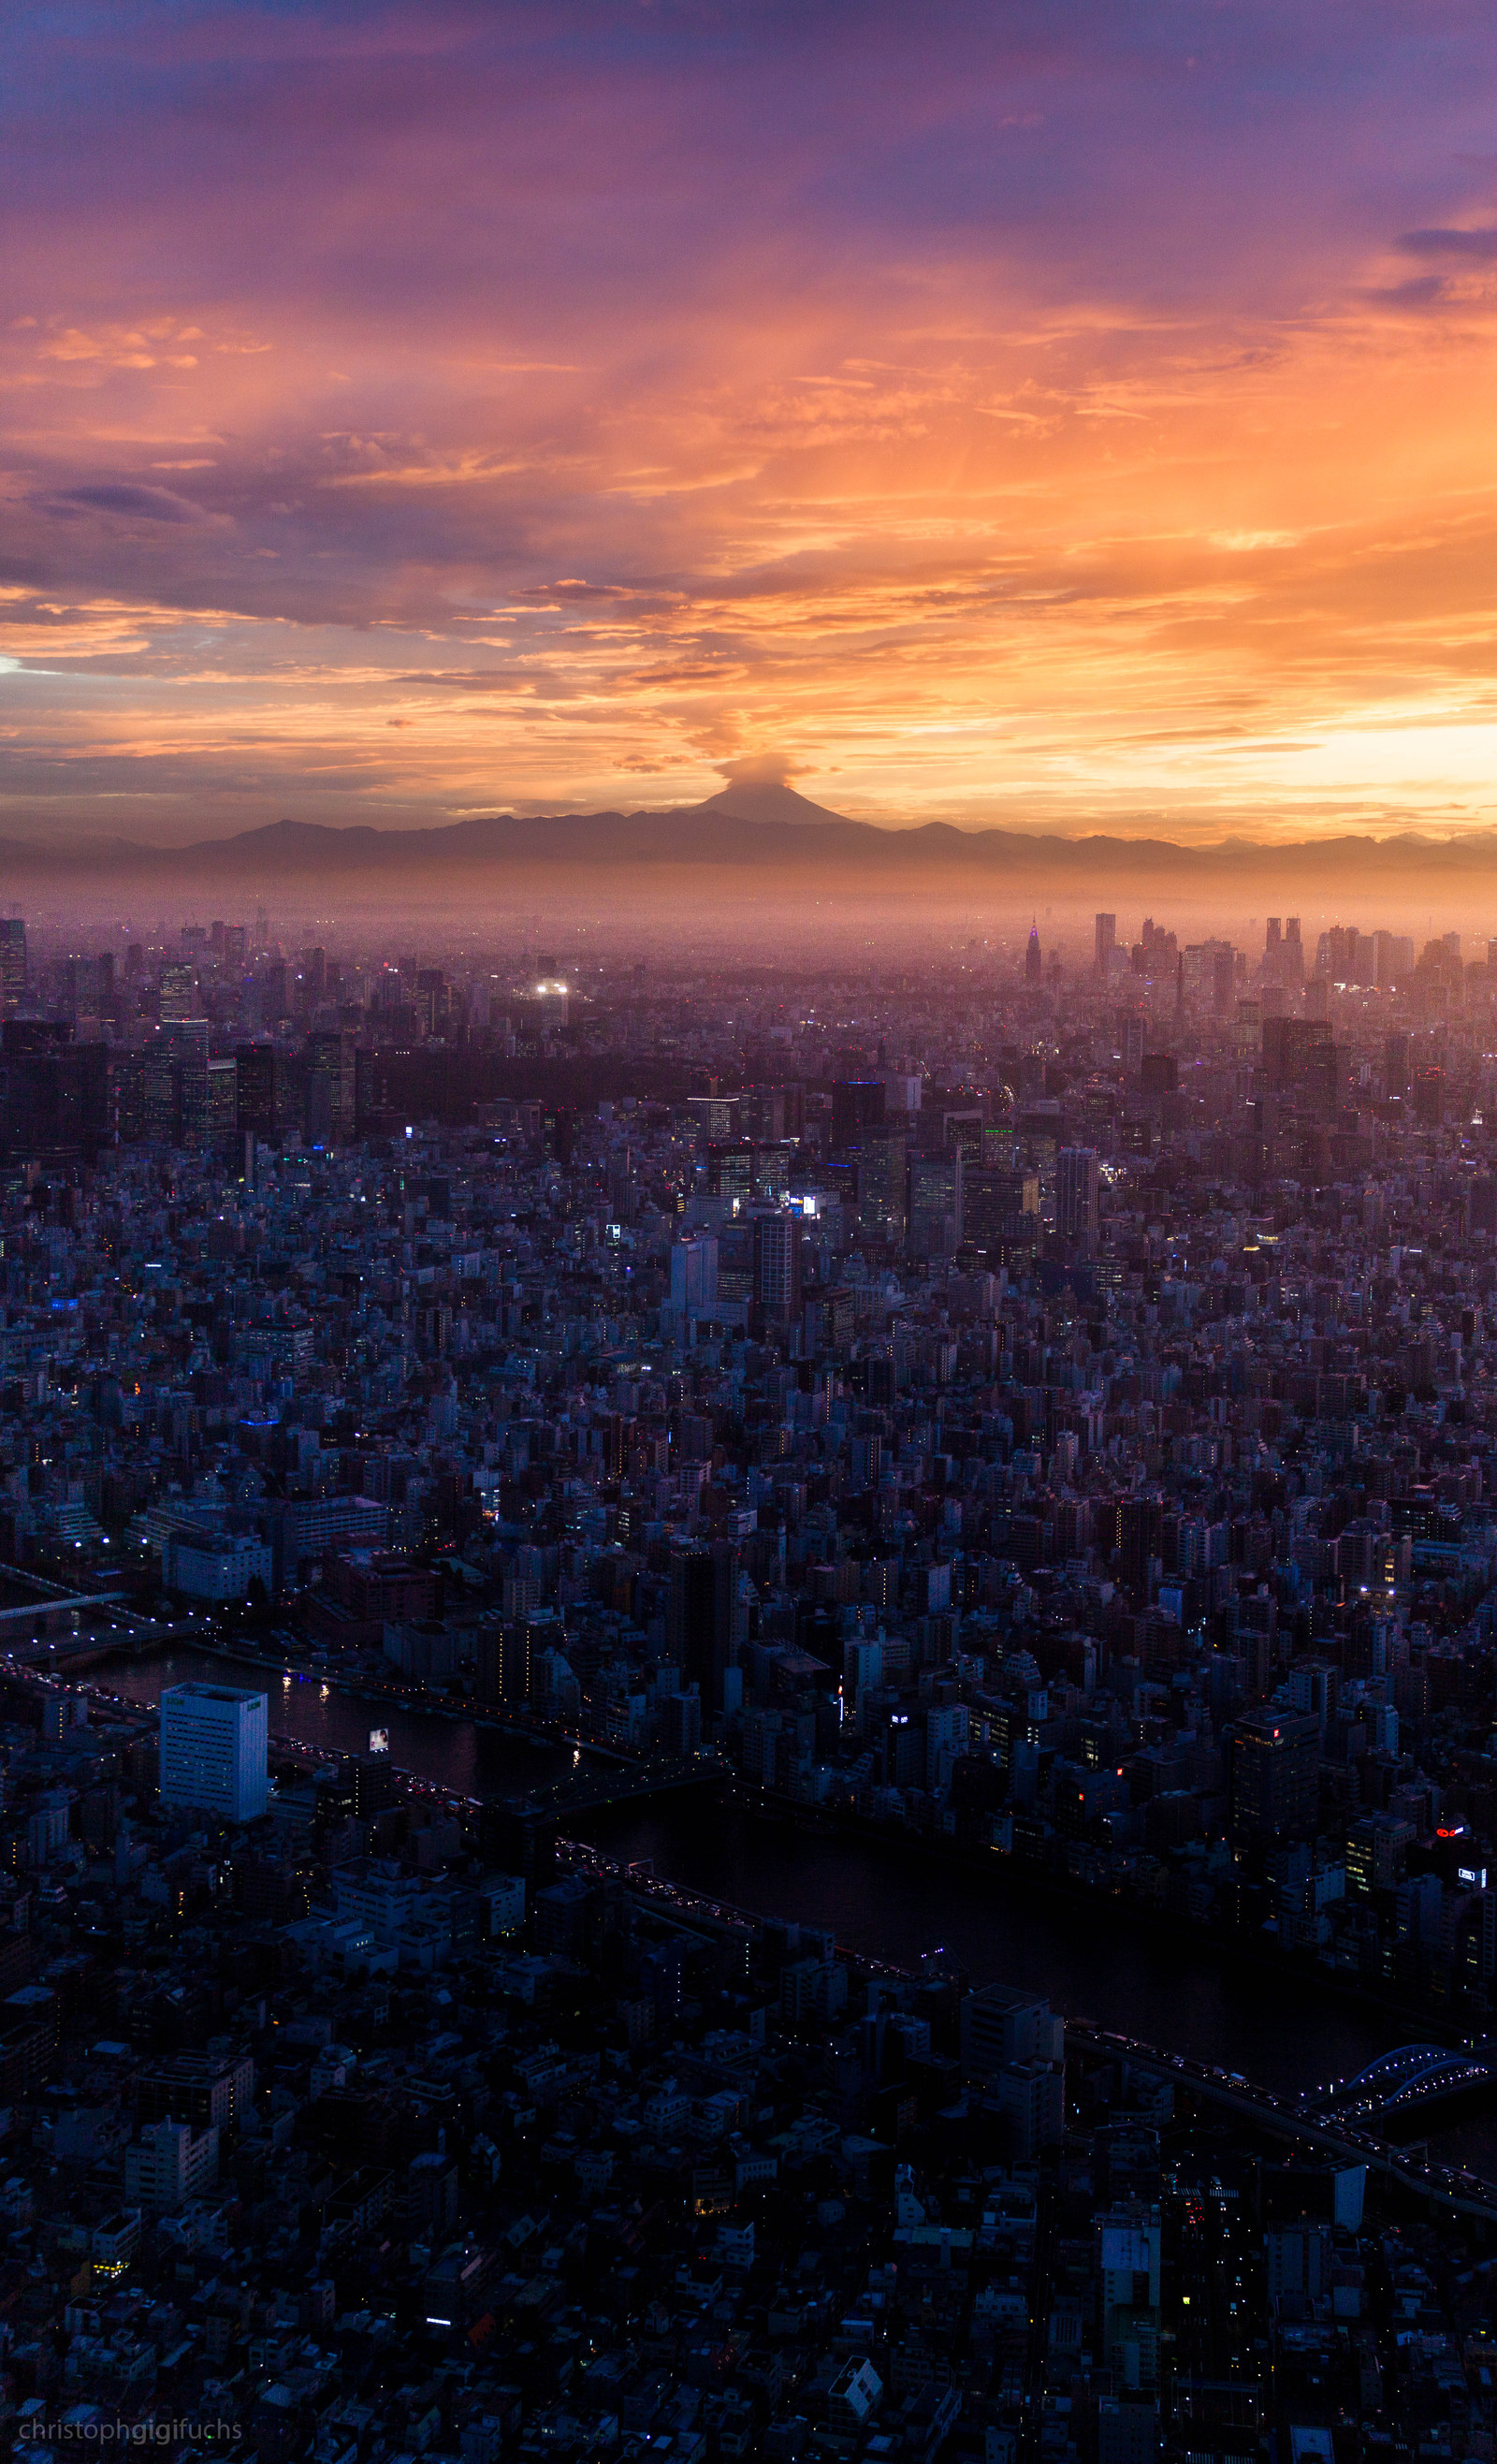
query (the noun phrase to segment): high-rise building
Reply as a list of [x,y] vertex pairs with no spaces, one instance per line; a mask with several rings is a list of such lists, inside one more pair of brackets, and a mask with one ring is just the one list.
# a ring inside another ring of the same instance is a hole
[[356,1096],[355,1045],[351,1035],[332,1030],[308,1036],[307,1133],[314,1146],[339,1146],[352,1139],[355,1133]]
[[0,1008],[7,1018],[20,1008],[27,996],[27,930],[19,916],[0,916]]
[[1032,921],[1025,953],[1024,973],[1026,985],[1039,985],[1043,980],[1043,955],[1037,928],[1037,921]]
[[[192,1151],[202,1151],[209,1142],[209,1023],[206,1019],[188,1018],[162,1023],[154,1040],[154,1056],[148,1056],[147,1111],[152,1117],[151,1134]],[[148,1063],[154,1057],[154,1072]]]
[[886,1111],[886,1087],[883,1079],[840,1080],[834,1084],[832,1093],[831,1136],[833,1148],[839,1151],[859,1145],[863,1133],[884,1122]]
[[1110,972],[1116,940],[1116,914],[1097,913],[1095,916],[1095,943],[1094,963],[1097,976],[1105,979]]
[[951,1256],[963,1237],[963,1157],[958,1149],[936,1155],[915,1154],[911,1157],[909,1171],[909,1244],[913,1254],[923,1257]]
[[801,1309],[801,1218],[786,1212],[778,1212],[754,1219],[754,1288],[756,1300],[765,1318],[779,1324],[789,1324]]
[[216,1154],[224,1154],[234,1144],[237,1128],[237,1068],[233,1059],[210,1060],[208,1066],[208,1140]]
[[1098,1157],[1090,1148],[1068,1147],[1059,1150],[1056,1170],[1056,1227],[1061,1236],[1090,1248],[1095,1243],[1098,1228]]
[[907,1139],[903,1133],[885,1128],[867,1133],[856,1150],[859,1232],[865,1237],[903,1248],[907,1217]]
[[280,1134],[278,1057],[272,1044],[241,1044],[235,1050],[238,1130],[242,1133],[252,1133],[259,1139],[274,1142]]
[[196,967],[187,961],[167,963],[163,967],[160,985],[160,1017],[163,1023],[181,1022],[193,1018],[198,1009],[198,979]]
[[0,918],[0,1012],[11,1016],[25,999],[27,985],[27,942],[25,922],[19,918]]
[[268,1794],[268,1703],[266,1694],[200,1683],[187,1683],[165,1689],[160,1700],[161,1789],[163,1805],[206,1811],[231,1822],[248,1822],[265,1814]]
[[76,1043],[70,1023],[8,1018],[3,1028],[3,1101],[0,1105],[0,1142],[10,1157],[94,1157],[110,1133],[108,1047],[101,1043]]
[[1440,1063],[1420,1063],[1413,1071],[1412,1093],[1415,1121],[1421,1127],[1438,1128],[1444,1118],[1445,1074]]
[[712,1713],[723,1710],[724,1676],[736,1658],[739,1641],[737,1607],[738,1551],[732,1542],[719,1541],[709,1545],[679,1546],[671,1551],[666,1615],[666,1641],[671,1663],[681,1670],[685,1683],[697,1685],[702,1703]]
[[691,1315],[705,1314],[717,1300],[717,1243],[708,1236],[697,1236],[674,1244],[671,1253],[671,1307]]
[[1003,1245],[1037,1241],[1040,1228],[1039,1174],[1004,1165],[962,1168],[962,1240],[988,1253]]
[[1309,1837],[1315,1828],[1321,1747],[1320,1720],[1312,1713],[1292,1714],[1266,1710],[1243,1716],[1235,1725],[1228,1741],[1229,1828],[1236,1838],[1266,1840]]

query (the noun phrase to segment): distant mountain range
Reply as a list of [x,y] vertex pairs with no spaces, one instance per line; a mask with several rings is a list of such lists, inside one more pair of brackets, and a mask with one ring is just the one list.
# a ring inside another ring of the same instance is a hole
[[1099,834],[1073,838],[1003,829],[963,830],[939,823],[890,829],[848,819],[780,784],[733,784],[699,804],[665,810],[476,818],[427,829],[340,827],[287,820],[232,836],[166,848],[117,838],[51,843],[0,839],[0,891],[29,885],[258,887],[322,882],[354,894],[362,882],[455,887],[459,880],[497,890],[510,873],[688,871],[752,874],[761,881],[828,873],[848,891],[938,889],[961,881],[990,889],[1051,885],[1057,893],[1089,896],[1108,882],[1158,881],[1179,892],[1208,894],[1269,871],[1281,892],[1352,874],[1369,887],[1399,880],[1450,884],[1497,876],[1497,831],[1441,840],[1411,832],[1376,839],[1361,834],[1263,844],[1237,837],[1206,846]]

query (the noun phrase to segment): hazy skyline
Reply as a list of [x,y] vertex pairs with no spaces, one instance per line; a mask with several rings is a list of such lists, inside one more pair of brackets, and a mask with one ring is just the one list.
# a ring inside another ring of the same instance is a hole
[[1493,824],[1497,525],[1487,436],[1497,352],[1497,26],[1475,7],[880,6],[129,6],[116,0],[15,20],[6,109],[0,584],[0,832],[196,837],[292,816],[407,825],[477,812],[693,803],[746,770],[860,818],[1196,836]]

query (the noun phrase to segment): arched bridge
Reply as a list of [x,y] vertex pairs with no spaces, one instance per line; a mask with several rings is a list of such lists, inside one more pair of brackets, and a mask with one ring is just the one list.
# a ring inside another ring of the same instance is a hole
[[1480,2086],[1493,2079],[1493,2070],[1485,2047],[1478,2051],[1427,2044],[1410,2044],[1392,2050],[1350,2079],[1303,2100],[1304,2110],[1331,2118],[1376,2121],[1418,2105]]

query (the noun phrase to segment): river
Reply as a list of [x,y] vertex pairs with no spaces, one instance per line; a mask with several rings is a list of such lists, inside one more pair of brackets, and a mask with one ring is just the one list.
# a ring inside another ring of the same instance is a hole
[[342,1753],[366,1750],[373,1727],[387,1729],[392,1762],[460,1794],[522,1793],[563,1778],[580,1759],[564,1747],[457,1718],[396,1708],[358,1697],[314,1678],[268,1670],[253,1661],[230,1661],[218,1653],[183,1645],[139,1659],[104,1662],[88,1681],[131,1702],[154,1706],[165,1687],[187,1682],[263,1687],[268,1696],[270,1733]]
[[[908,1967],[941,1947],[979,1984],[994,1979],[1047,1995],[1055,2009],[1246,2075],[1282,2094],[1350,2075],[1412,2034],[1411,2027],[1298,1972],[1284,1976],[1182,1933],[1174,1938],[1132,1921],[1113,1905],[1040,1892],[1019,1869],[988,1874],[929,1858],[896,1842],[802,1830],[791,1823],[696,1794],[586,1815],[575,1828],[612,1858],[651,1860],[658,1875],[755,1912],[830,1927],[846,1947]],[[165,1685],[190,1680],[266,1683],[272,1732],[344,1751],[363,1749],[372,1725],[387,1726],[393,1761],[454,1793],[517,1792],[560,1778],[575,1759],[569,1750],[427,1712],[385,1710],[309,1679],[281,1677],[187,1647],[100,1668],[98,1682],[131,1701],[154,1705]],[[1497,2174],[1497,2133],[1473,2124],[1460,2130],[1461,2160]]]

